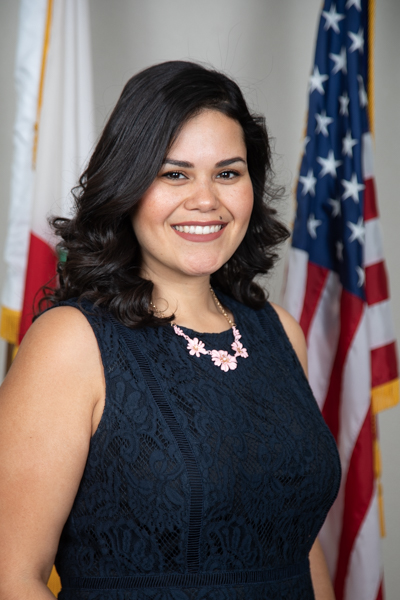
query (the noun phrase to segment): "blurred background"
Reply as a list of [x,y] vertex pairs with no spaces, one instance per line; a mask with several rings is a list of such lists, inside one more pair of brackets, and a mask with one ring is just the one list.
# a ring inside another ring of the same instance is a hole
[[[294,202],[292,191],[295,185],[302,147],[303,132],[306,120],[308,82],[315,49],[315,39],[321,5],[320,0],[205,0],[200,1],[182,0],[90,0],[96,133],[100,132],[127,79],[143,68],[158,62],[174,59],[195,60],[224,71],[239,83],[252,109],[265,115],[270,135],[274,140],[274,163],[277,180],[287,188],[287,197],[279,208],[282,217],[289,225],[293,217]],[[400,71],[398,60],[400,53],[400,0],[380,0],[376,6],[375,74],[375,173],[396,332],[400,333],[400,291],[399,246],[400,206],[397,177],[400,169]],[[19,8],[18,0],[0,0],[0,83],[1,87],[0,138],[0,249],[2,258],[7,225],[15,100],[14,74]],[[400,574],[398,559],[400,552],[400,512],[398,508],[400,489],[399,465],[400,447],[400,409],[396,408],[378,416],[383,464],[383,479],[387,536],[383,541],[386,596],[388,600],[399,598]],[[280,303],[286,250],[283,249],[281,261],[268,283],[271,298]],[[6,343],[0,339],[0,374],[2,378],[5,361]],[[3,284],[5,269],[4,262],[0,258],[0,290]]]

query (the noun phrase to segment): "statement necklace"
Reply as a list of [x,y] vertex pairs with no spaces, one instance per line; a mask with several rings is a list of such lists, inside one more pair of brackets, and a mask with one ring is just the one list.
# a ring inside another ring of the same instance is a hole
[[[202,354],[206,355],[210,355],[215,366],[219,367],[222,371],[226,372],[237,368],[237,357],[248,358],[248,351],[243,346],[243,344],[239,341],[242,337],[236,325],[230,318],[219,301],[211,287],[209,288],[214,301],[218,309],[228,322],[232,329],[234,337],[234,342],[230,345],[235,354],[231,355],[227,351],[221,350],[206,350],[203,342],[196,337],[192,339],[187,335],[173,322],[171,324],[176,334],[182,337],[188,342],[187,347],[190,355],[198,357]],[[160,314],[155,305],[150,301],[151,308],[157,313]]]

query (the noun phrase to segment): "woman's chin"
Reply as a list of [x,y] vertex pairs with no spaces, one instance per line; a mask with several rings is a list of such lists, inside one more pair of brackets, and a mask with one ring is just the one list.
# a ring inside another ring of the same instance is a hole
[[190,276],[196,277],[209,276],[216,272],[224,263],[220,261],[190,261],[183,266],[183,272]]

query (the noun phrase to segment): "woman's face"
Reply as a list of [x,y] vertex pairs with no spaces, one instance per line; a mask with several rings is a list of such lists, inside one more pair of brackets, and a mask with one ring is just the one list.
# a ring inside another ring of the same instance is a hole
[[171,148],[157,177],[142,198],[132,218],[133,228],[141,248],[142,256],[142,274],[147,278],[161,278],[168,281],[174,280],[178,277],[208,276],[220,268],[233,254],[245,235],[253,207],[253,189],[247,166],[247,153],[241,126],[234,120],[215,110],[205,110],[186,123]]

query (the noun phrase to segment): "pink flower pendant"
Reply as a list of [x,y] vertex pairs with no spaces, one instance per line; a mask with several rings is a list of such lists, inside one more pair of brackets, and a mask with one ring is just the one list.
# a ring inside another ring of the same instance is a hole
[[219,367],[222,371],[226,372],[237,368],[237,357],[248,358],[248,353],[246,349],[240,341],[241,336],[236,326],[232,326],[234,341],[231,345],[232,350],[236,353],[232,356],[227,351],[221,350],[206,350],[203,342],[197,338],[192,339],[183,332],[177,325],[173,324],[174,331],[177,335],[183,337],[188,342],[187,347],[190,355],[198,357],[202,354],[210,355],[215,366]]

